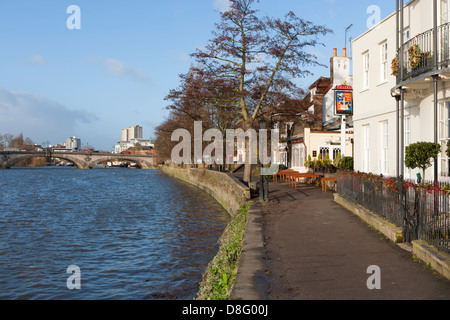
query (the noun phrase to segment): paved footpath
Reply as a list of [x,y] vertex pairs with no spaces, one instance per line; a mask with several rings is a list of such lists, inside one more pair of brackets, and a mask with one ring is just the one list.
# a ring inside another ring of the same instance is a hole
[[[245,245],[235,290],[232,297],[247,300],[254,299],[275,300],[450,300],[450,281],[426,267],[424,263],[414,259],[411,252],[391,242],[352,213],[335,203],[332,192],[323,193],[320,188],[302,185],[294,189],[283,183],[270,183],[270,204],[264,206],[256,205],[253,210],[248,232],[257,234],[259,226],[263,234],[263,240],[251,236]],[[380,271],[381,289],[368,289],[367,282],[372,273],[368,273],[369,266],[378,266]],[[263,242],[264,250],[257,250],[258,245]],[[259,266],[253,275],[247,272]]]

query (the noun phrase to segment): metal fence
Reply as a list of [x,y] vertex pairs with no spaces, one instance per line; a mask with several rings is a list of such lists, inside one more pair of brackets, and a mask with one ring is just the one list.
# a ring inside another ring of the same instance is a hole
[[395,178],[388,178],[366,174],[347,172],[339,172],[337,192],[343,197],[357,203],[398,226],[402,227],[404,241],[409,242],[419,239],[424,240],[445,252],[450,253],[450,186],[445,183],[434,184],[430,183],[418,184],[412,181],[407,181]]

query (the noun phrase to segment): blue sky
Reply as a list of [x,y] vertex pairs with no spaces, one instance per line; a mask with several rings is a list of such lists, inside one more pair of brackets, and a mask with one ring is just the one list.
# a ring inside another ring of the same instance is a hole
[[[227,0],[175,0],[167,1],[145,0],[22,0],[8,1],[0,1],[0,134],[9,133],[16,135],[22,133],[38,144],[48,140],[52,144],[62,143],[69,136],[80,136],[83,145],[88,143],[101,150],[110,150],[119,139],[121,129],[134,125],[141,125],[144,129],[144,138],[152,138],[154,127],[161,123],[167,115],[165,97],[171,89],[176,88],[179,83],[178,75],[187,72],[192,61],[189,55],[206,44],[219,17],[217,10],[225,8]],[[261,0],[256,6],[264,16],[281,17],[290,11],[305,19],[331,28],[335,33],[322,39],[326,47],[318,46],[311,49],[321,63],[328,65],[334,47],[341,53],[345,43],[345,28],[353,23],[347,38],[354,38],[367,30],[367,21],[372,15],[366,11],[372,5],[380,7],[382,19],[395,10],[395,0],[318,0],[314,1],[296,0]],[[66,12],[69,5],[78,5],[81,11],[81,30],[68,30],[66,23],[70,15]],[[329,69],[321,67],[311,69],[314,76],[298,80],[299,87],[308,87],[317,77],[329,75]]]

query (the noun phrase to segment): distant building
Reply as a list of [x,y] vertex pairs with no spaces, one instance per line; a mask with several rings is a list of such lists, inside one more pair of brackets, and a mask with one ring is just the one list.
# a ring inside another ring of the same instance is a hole
[[133,139],[142,139],[143,137],[143,128],[137,125],[122,130],[121,135],[121,141],[125,142],[126,141],[130,141]]
[[129,141],[122,141],[118,142],[115,146],[115,153],[121,153],[131,148],[137,147],[141,147],[147,149],[153,149],[154,147],[154,140],[140,139],[132,139]]
[[81,140],[75,136],[67,138],[65,144],[62,145],[65,145],[66,149],[76,150],[80,150],[81,148]]
[[143,139],[143,128],[137,125],[131,127],[121,130],[121,141],[117,142],[115,146],[115,153],[121,153],[131,148],[137,147],[141,147],[147,149],[154,149],[154,140]]

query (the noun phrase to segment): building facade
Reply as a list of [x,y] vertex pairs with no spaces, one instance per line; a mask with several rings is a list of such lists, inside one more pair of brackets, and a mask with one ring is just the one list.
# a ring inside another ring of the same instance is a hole
[[409,144],[417,142],[435,142],[441,144],[441,155],[426,172],[426,179],[445,180],[449,175],[449,160],[446,154],[446,144],[450,137],[450,111],[450,65],[449,0],[411,0],[405,6],[402,1],[396,1],[397,10],[378,24],[358,37],[353,42],[354,111],[355,149],[355,170],[388,176],[401,176],[407,179],[416,179],[420,169],[407,169],[404,163],[405,149]]
[[147,150],[154,149],[154,142],[153,140],[141,139],[132,139],[129,141],[122,141],[118,142],[115,146],[115,153],[121,153],[130,149],[130,148],[134,148],[138,147]]
[[133,139],[142,139],[143,137],[143,128],[137,125],[121,130],[121,141],[130,141]]
[[[348,116],[343,123],[342,116],[335,113],[335,88],[342,85],[351,86],[353,81],[350,72],[350,60],[344,48],[340,57],[337,53],[337,49],[333,49],[333,57],[330,60],[330,77],[319,77],[309,88],[309,93],[301,100],[293,100],[286,103],[273,113],[272,118],[274,129],[279,131],[281,142],[277,149],[274,163],[286,166],[300,172],[309,171],[305,164],[309,156],[314,160],[319,158],[319,153],[324,159],[328,153],[331,160],[339,156],[353,156],[353,138],[352,117]],[[345,128],[345,138],[342,132],[342,124]],[[346,141],[341,141],[343,136]]]
[[66,149],[77,150],[81,150],[81,140],[75,136],[74,136],[66,139],[66,141],[65,145]]

